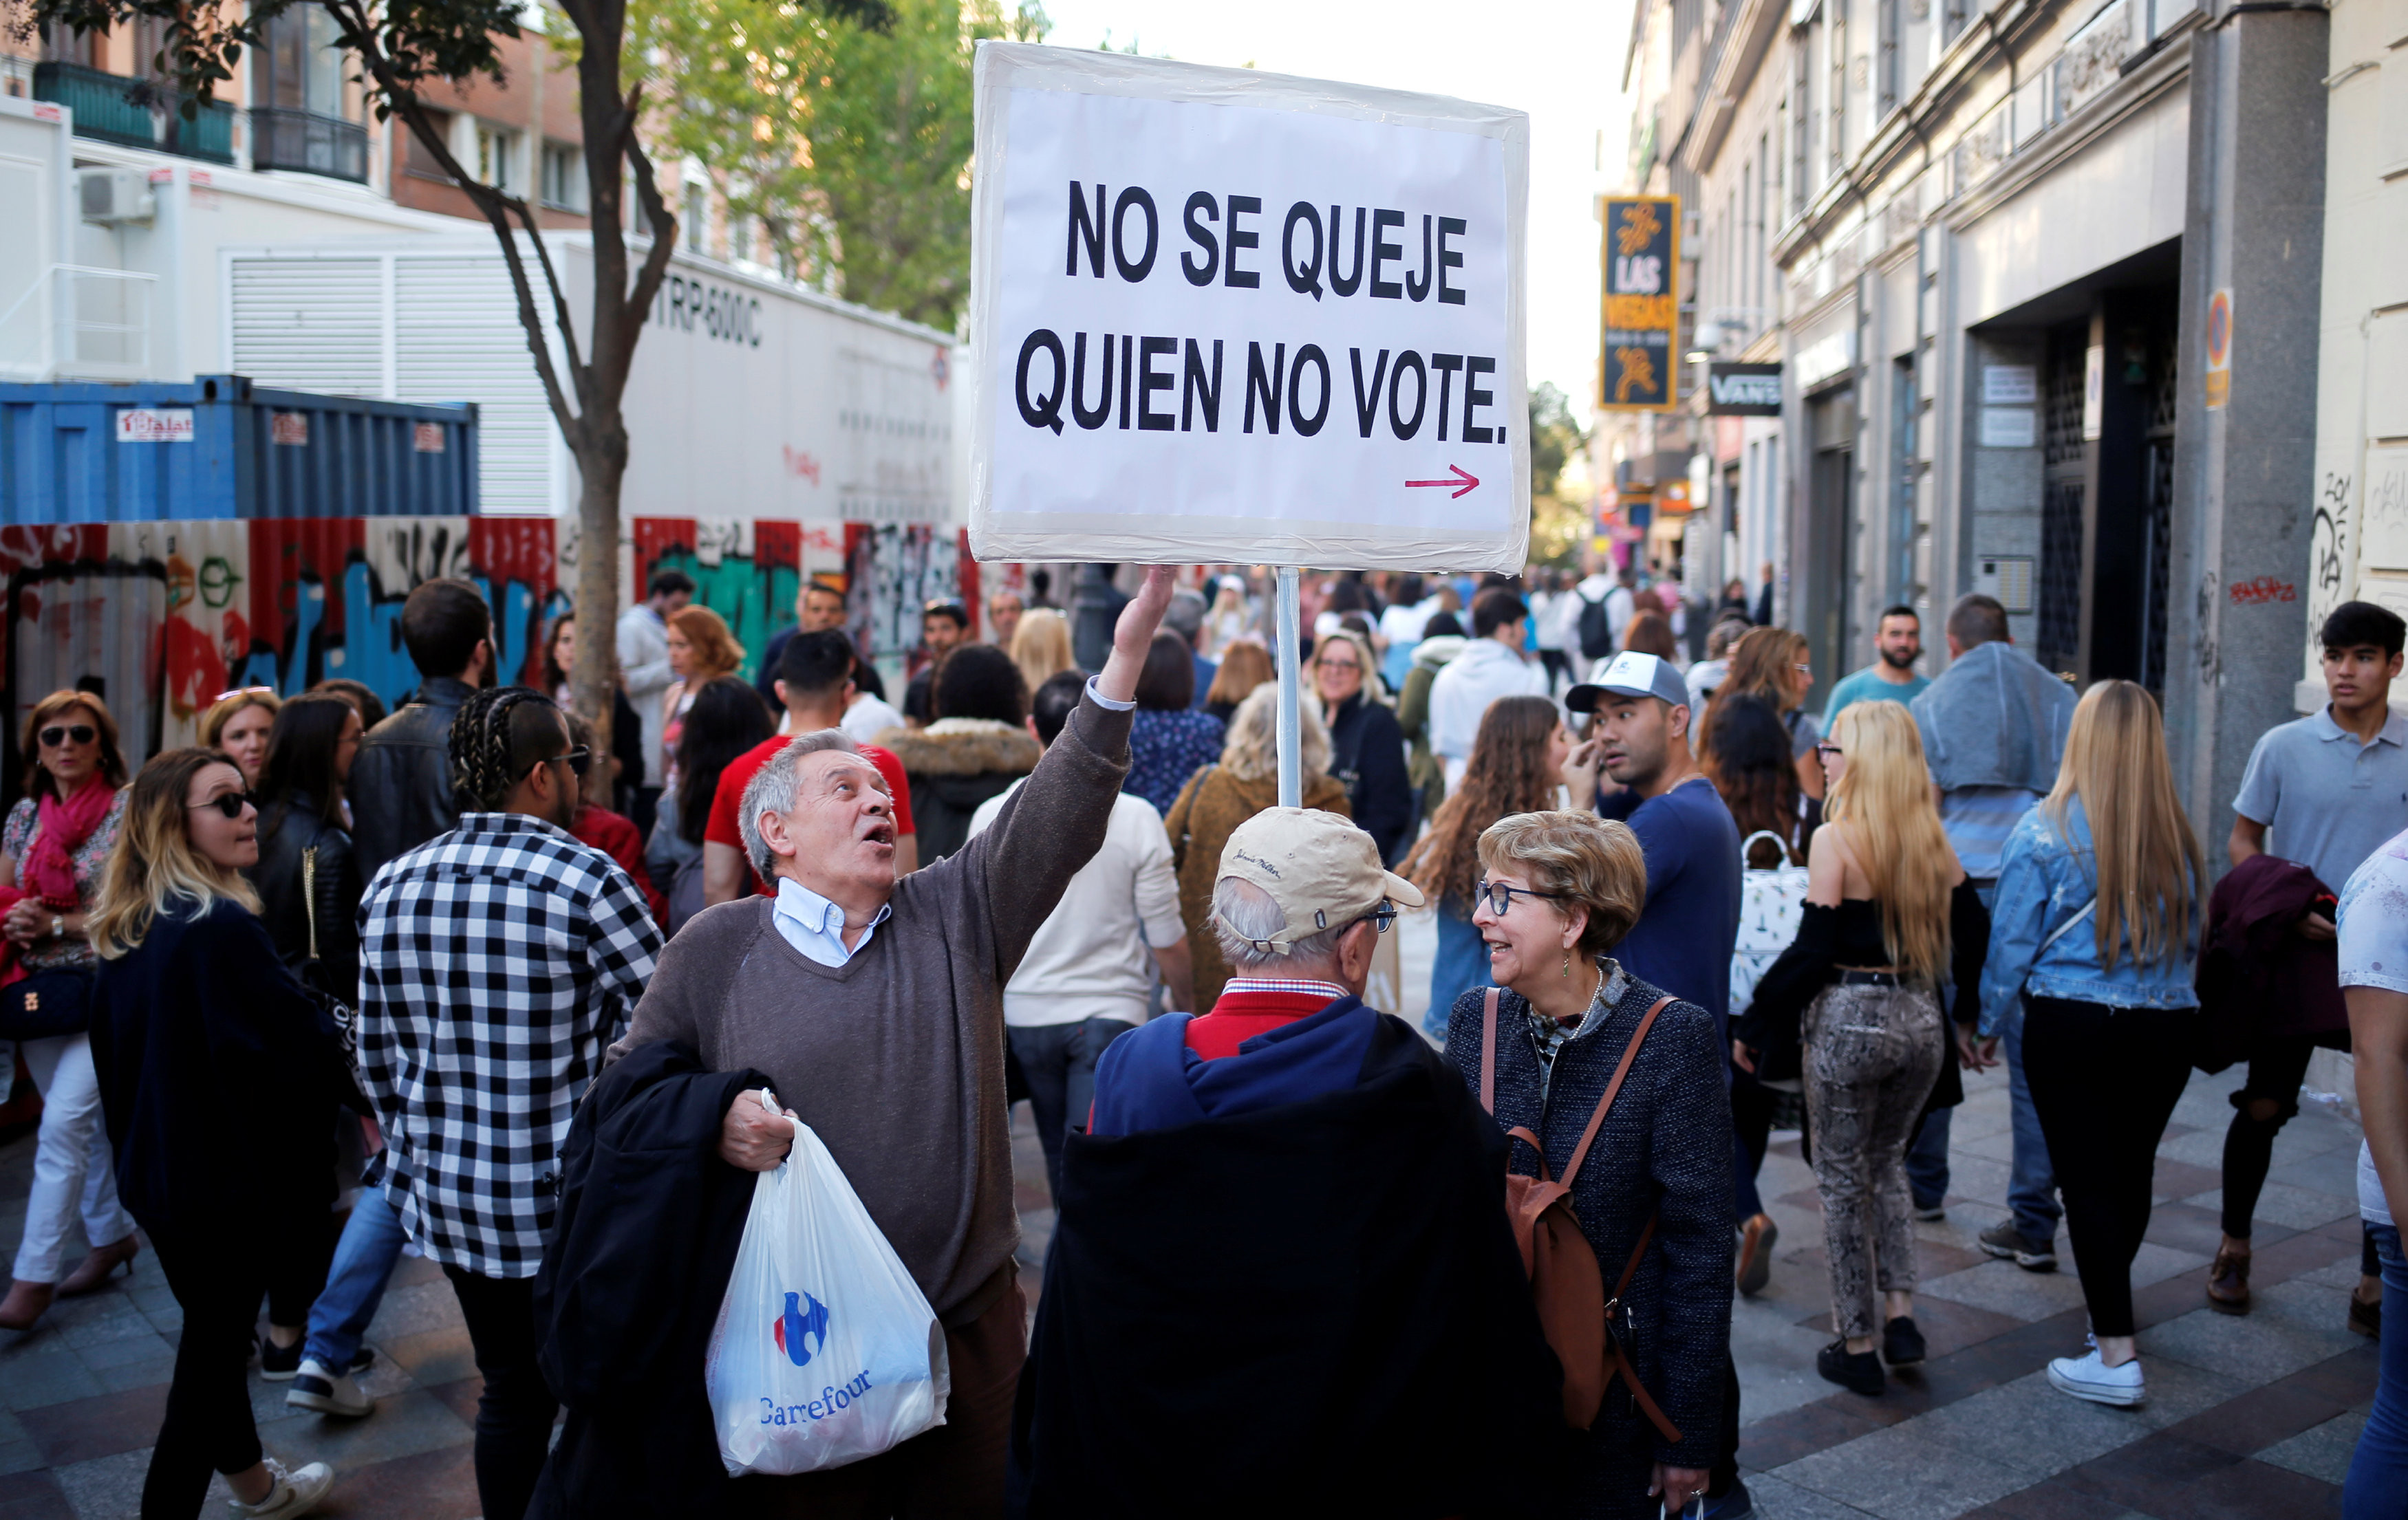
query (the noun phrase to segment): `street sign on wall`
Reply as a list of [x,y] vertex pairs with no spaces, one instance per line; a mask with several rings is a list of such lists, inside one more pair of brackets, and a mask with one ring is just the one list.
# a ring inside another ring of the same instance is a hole
[[1521,112],[1430,96],[1082,50],[988,42],[978,48],[972,334],[976,387],[968,534],[979,559],[1269,562],[1373,568],[1518,569],[1526,550],[1528,490],[1523,291],[1528,119]]
[[1616,411],[1670,410],[1677,405],[1679,197],[1606,197],[1602,202],[1604,231],[1600,409]]

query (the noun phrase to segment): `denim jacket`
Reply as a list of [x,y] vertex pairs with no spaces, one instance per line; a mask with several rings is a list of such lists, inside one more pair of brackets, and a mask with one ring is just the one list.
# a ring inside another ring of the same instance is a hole
[[2096,898],[2095,851],[2081,800],[2077,795],[2068,800],[2066,822],[2071,841],[2059,833],[2042,805],[2030,809],[2011,831],[2002,856],[1989,947],[1981,980],[1980,1035],[1993,1036],[2019,993],[2126,1007],[2187,1008],[2199,1006],[2192,977],[2204,903],[2197,894],[2187,939],[2180,954],[2155,964],[2136,964],[2128,940],[2110,969],[2100,968],[2094,920],[2087,916],[2067,928]]

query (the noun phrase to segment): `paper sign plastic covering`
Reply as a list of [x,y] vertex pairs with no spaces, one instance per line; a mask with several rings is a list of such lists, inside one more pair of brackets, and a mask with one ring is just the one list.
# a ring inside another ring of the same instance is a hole
[[972,337],[975,403],[968,538],[979,560],[1292,563],[1331,567],[1519,571],[1526,556],[1529,501],[1524,284],[1528,119],[1521,112],[1434,96],[1082,50],[986,41],[977,51]]

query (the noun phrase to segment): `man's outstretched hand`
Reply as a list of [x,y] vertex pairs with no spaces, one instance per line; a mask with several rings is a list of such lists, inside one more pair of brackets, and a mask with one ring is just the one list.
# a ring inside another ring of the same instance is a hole
[[1096,682],[1101,694],[1117,702],[1134,701],[1138,681],[1154,638],[1174,591],[1173,570],[1168,566],[1151,566],[1141,590],[1122,610],[1115,629],[1112,650]]

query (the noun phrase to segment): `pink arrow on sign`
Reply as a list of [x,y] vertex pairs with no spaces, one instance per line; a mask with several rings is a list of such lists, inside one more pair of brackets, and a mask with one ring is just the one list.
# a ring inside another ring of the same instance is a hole
[[1421,488],[1425,487],[1452,488],[1451,497],[1457,498],[1478,486],[1479,480],[1457,465],[1450,464],[1453,477],[1423,480],[1411,480],[1404,483],[1409,488]]

